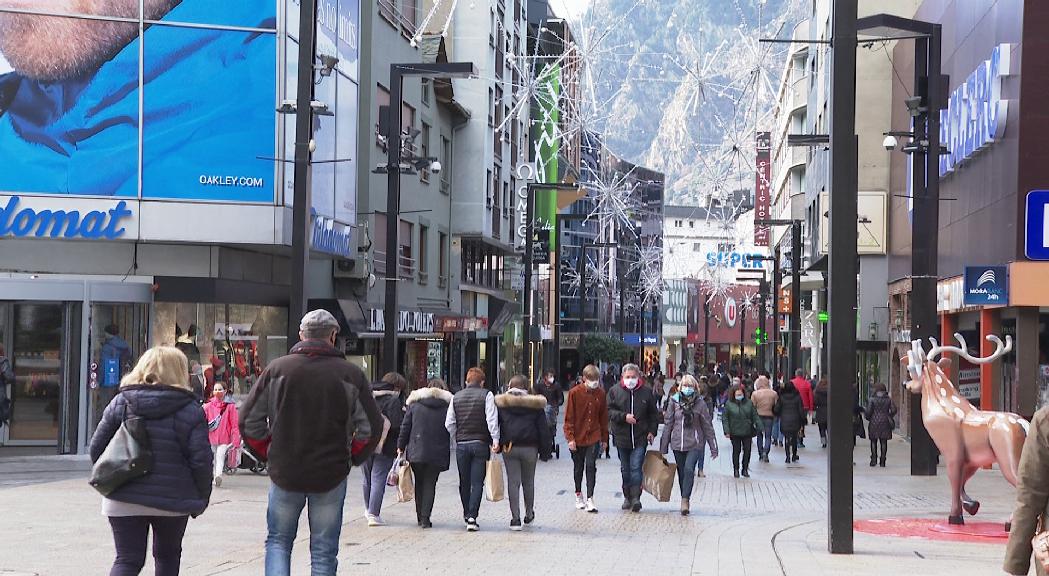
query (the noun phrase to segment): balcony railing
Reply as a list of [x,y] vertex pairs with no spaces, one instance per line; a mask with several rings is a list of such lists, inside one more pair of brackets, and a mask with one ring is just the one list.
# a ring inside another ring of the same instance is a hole
[[385,276],[387,267],[387,259],[385,251],[375,250],[373,253],[373,264],[375,273]]
[[406,279],[412,279],[415,275],[415,269],[416,263],[415,259],[404,255],[399,255],[398,262],[398,277]]

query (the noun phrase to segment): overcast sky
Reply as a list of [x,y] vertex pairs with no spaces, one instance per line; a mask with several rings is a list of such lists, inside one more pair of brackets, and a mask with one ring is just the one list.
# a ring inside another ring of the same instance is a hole
[[561,17],[568,19],[575,19],[579,17],[586,8],[590,5],[592,0],[550,0],[550,4],[556,14]]

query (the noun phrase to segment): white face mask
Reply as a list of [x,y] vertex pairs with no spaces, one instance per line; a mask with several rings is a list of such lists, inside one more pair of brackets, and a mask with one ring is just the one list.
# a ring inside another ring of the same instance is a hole
[[638,378],[624,378],[623,381],[625,387],[632,390],[635,389],[638,384]]
[[549,376],[546,378],[546,382],[551,384],[554,382],[554,378],[553,376]]
[[587,380],[585,383],[588,388],[591,389],[597,389],[601,383],[597,380]]

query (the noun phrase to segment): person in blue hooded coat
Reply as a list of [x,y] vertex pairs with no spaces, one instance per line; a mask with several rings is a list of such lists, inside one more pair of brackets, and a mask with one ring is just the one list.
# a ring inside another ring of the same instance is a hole
[[189,387],[187,358],[174,347],[155,347],[145,352],[130,373],[123,378],[119,392],[106,407],[88,448],[92,462],[98,461],[126,417],[144,418],[153,456],[152,468],[149,473],[125,483],[103,499],[102,512],[109,520],[116,548],[116,556],[110,576],[137,575],[144,567],[148,533],[153,531],[153,554],[157,576],[177,575],[180,567],[181,543],[190,517],[202,514],[207,507],[211,496],[213,459],[204,412]]

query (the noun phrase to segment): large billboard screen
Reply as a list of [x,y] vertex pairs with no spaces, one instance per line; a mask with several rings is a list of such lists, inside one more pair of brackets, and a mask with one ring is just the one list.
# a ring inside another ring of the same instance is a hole
[[273,203],[275,187],[277,4],[276,0],[239,0],[231,3],[206,0],[0,0],[0,159],[0,193],[107,196],[208,201]]

